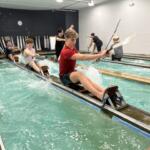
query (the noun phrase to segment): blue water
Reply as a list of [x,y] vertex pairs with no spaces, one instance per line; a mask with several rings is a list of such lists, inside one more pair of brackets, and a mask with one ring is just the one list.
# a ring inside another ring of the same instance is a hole
[[51,85],[20,69],[6,63],[2,63],[4,64],[0,64],[0,83],[1,87],[0,102],[0,134],[2,137],[5,146],[7,150],[76,150],[80,149],[85,150],[123,150],[127,149],[132,150],[144,150],[150,146],[150,140],[145,138],[134,132],[114,122],[108,117],[101,112],[79,102],[76,97],[69,94],[61,91],[55,88]]
[[138,67],[133,66],[129,66],[125,65],[112,63],[104,62],[101,61],[97,63],[93,63],[90,61],[79,61],[78,63],[82,65],[83,64],[87,66],[91,66],[90,65],[95,67],[99,69],[105,69],[110,70],[117,71],[130,74],[139,76],[148,77],[149,79],[150,75],[150,69]]
[[[128,63],[142,65],[150,65],[150,59],[149,61],[147,60],[140,60],[132,59],[122,58],[122,61]],[[104,58],[107,60],[111,60],[111,58]]]

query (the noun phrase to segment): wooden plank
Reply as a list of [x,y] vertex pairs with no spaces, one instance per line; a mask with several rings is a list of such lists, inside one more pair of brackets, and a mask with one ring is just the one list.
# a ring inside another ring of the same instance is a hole
[[122,78],[130,80],[134,80],[135,81],[144,83],[149,84],[150,84],[150,78],[146,77],[136,76],[138,75],[133,75],[129,74],[116,71],[114,71],[103,69],[98,69],[100,73],[101,72],[103,74],[113,76]]

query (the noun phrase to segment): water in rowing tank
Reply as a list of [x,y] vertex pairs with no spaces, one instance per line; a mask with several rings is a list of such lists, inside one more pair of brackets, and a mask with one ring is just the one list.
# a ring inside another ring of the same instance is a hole
[[146,60],[139,60],[133,59],[135,60],[131,59],[123,58],[123,62],[124,61],[135,64],[148,65],[150,65],[150,61]]
[[102,84],[102,76],[100,72],[95,68],[93,66],[85,67],[84,67],[79,66],[75,69],[82,73],[86,76],[92,81],[97,84],[100,85]]
[[0,134],[2,137],[5,146],[7,150],[76,150],[114,150],[119,149],[140,150],[144,150],[149,146],[150,140],[138,134],[119,124],[114,122],[97,109],[94,109],[88,106],[83,103],[80,103],[76,97],[62,91],[43,81],[31,74],[9,64],[5,63],[0,65],[0,83],[1,87],[0,100]]
[[[125,99],[128,103],[141,109],[146,111],[150,112],[150,106],[149,108],[150,102],[150,89],[149,85],[137,83],[138,82],[132,82],[127,80],[123,80],[119,78],[111,77],[110,77],[103,75],[96,69],[92,66],[88,67],[83,67],[79,66],[78,65],[77,70],[82,72],[83,73],[88,77],[94,82],[97,84],[101,85],[105,87],[107,87],[113,85],[118,85],[121,92]],[[40,62],[44,65],[48,64],[50,74],[55,76],[58,77],[59,77],[59,73],[58,64],[48,60],[45,60]]]
[[[120,62],[130,63],[140,65],[150,65],[150,61],[146,60],[141,60],[133,59],[129,58],[131,59],[127,58],[122,58],[122,61]],[[111,58],[109,57],[108,57],[103,60],[110,60],[111,62]]]
[[[104,62],[100,61],[100,62],[93,64],[92,65],[93,67],[101,69],[105,69],[110,70],[117,71],[130,74],[137,75],[137,76],[150,77],[150,69],[148,68],[144,68],[132,66],[130,66],[119,64]],[[84,61],[79,61],[79,64],[89,66],[91,65],[91,62],[90,61],[86,61],[82,62]]]
[[[84,74],[94,82],[97,84],[102,84],[102,76],[100,72],[95,68],[91,66],[87,68],[86,68],[79,66],[75,69]],[[49,69],[50,74],[55,76],[58,77],[59,77],[59,73],[58,64],[54,62],[47,60],[44,60],[40,61],[40,64],[45,65],[47,65]]]
[[58,64],[56,63],[45,59],[45,60],[40,61],[40,64],[43,65],[47,65],[48,66],[48,70],[51,76],[52,75],[58,77],[59,77],[59,71]]

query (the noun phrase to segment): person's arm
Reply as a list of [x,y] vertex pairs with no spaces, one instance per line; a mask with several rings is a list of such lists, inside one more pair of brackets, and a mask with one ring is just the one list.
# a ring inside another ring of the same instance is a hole
[[35,53],[33,53],[27,49],[24,50],[25,55],[34,57],[38,55]]
[[20,51],[17,47],[13,47],[12,49],[14,52],[19,51]]
[[7,48],[13,51],[17,51],[19,49],[17,47],[13,46]]
[[59,41],[66,41],[64,40],[66,39],[62,38],[57,37],[56,40]]
[[92,37],[89,45],[88,48],[88,50],[91,48],[93,41]]
[[82,54],[78,53],[74,54],[71,58],[73,60],[95,60],[96,59],[105,57],[107,51],[105,50],[103,50],[103,51],[97,54]]

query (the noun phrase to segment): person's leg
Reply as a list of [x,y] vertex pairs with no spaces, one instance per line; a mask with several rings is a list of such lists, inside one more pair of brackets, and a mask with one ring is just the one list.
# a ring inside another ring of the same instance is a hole
[[38,66],[38,68],[42,69],[41,68],[42,66],[36,61],[33,62]]
[[60,57],[61,49],[57,49],[56,52],[56,58],[58,62],[59,55]]
[[57,56],[58,54],[57,59],[58,61],[59,55],[60,57],[61,50],[59,50]]
[[121,58],[118,58],[118,61],[121,61]]
[[102,45],[98,46],[97,47],[97,51],[100,52],[101,52],[101,49]]
[[105,91],[105,88],[101,87],[103,86],[98,85],[90,80],[91,79],[87,78],[89,81],[93,86],[93,87],[97,89],[98,91],[103,92]]
[[100,51],[101,53],[101,49],[97,49],[98,54]]
[[56,58],[58,61],[59,53],[59,52],[60,51],[56,50]]
[[41,70],[36,64],[34,61],[30,62],[29,64],[36,72],[40,73],[41,71]]
[[84,75],[82,73],[75,71],[77,72],[72,72],[70,75],[70,80],[74,83],[80,82],[83,86],[84,88],[90,92],[95,96],[100,99],[101,98],[102,98],[104,92],[103,91],[101,88],[102,87],[97,87],[97,85],[95,89],[95,85],[92,83],[90,82],[93,82],[88,79],[90,78],[88,78]]
[[105,91],[105,88],[101,87],[103,86],[98,85],[90,80],[89,78],[85,76],[90,83],[91,83],[93,87],[97,89],[98,91],[103,92]]
[[42,69],[42,65],[40,64],[36,61],[34,61],[35,65],[40,69],[40,73],[44,76],[43,70]]
[[114,61],[115,57],[114,59],[114,54],[112,54],[112,61]]

